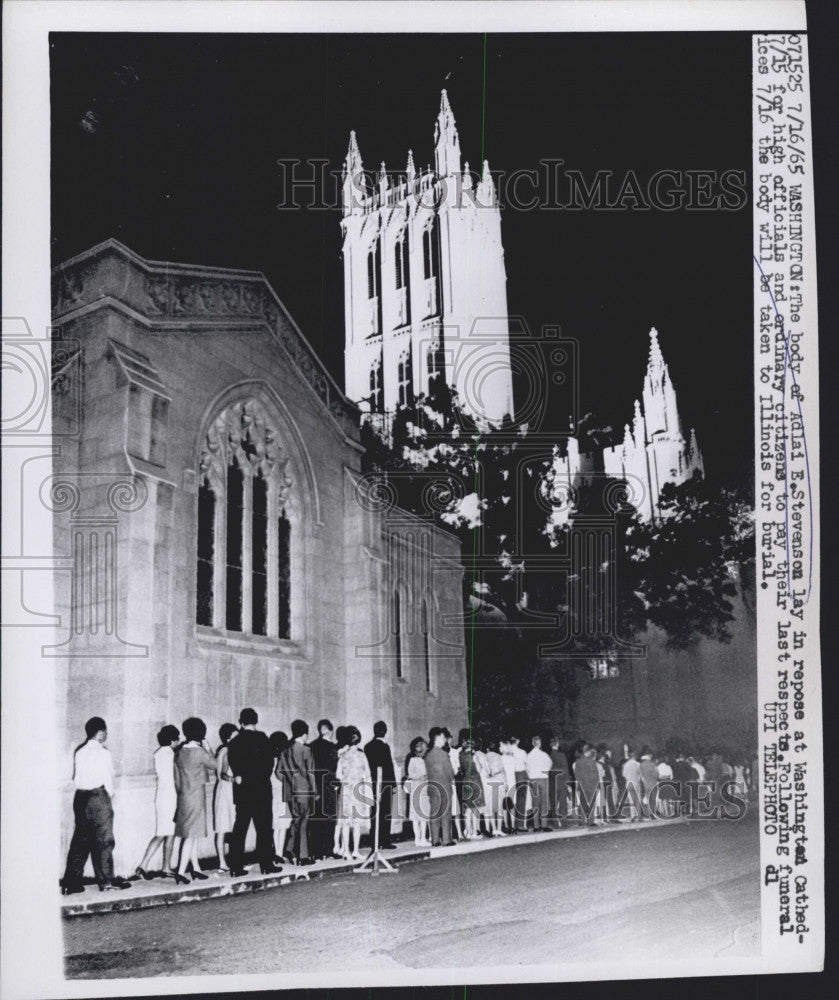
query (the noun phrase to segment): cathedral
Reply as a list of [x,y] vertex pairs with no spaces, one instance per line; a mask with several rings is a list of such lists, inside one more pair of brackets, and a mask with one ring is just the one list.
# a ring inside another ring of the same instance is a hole
[[[72,754],[91,715],[105,717],[116,770],[115,863],[119,872],[133,871],[155,826],[153,751],[159,728],[196,714],[205,721],[214,747],[220,724],[236,721],[242,706],[254,707],[264,730],[288,730],[295,717],[358,725],[367,740],[377,719],[386,721],[395,760],[404,759],[411,739],[439,723],[455,731],[466,722],[467,702],[460,543],[453,535],[390,504],[362,476],[359,411],[333,381],[261,273],[146,260],[112,239],[58,265],[53,274],[53,465],[39,491],[54,516],[55,609],[60,621],[56,643],[44,649],[57,674],[63,849],[72,831]],[[214,854],[211,836],[201,850]]]

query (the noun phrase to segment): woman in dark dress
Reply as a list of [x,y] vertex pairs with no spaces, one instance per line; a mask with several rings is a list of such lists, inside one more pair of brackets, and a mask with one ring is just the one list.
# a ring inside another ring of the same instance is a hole
[[461,741],[461,748],[459,758],[460,770],[460,795],[464,812],[465,826],[465,839],[470,840],[479,839],[479,810],[484,804],[483,785],[475,758],[474,747],[474,741],[466,736]]
[[184,721],[182,729],[186,741],[178,750],[175,757],[175,783],[177,794],[177,806],[175,816],[175,836],[183,839],[179,867],[174,880],[183,884],[187,883],[186,874],[187,866],[192,863],[192,880],[202,880],[208,878],[201,870],[198,859],[198,840],[207,836],[206,797],[205,786],[210,776],[217,774],[217,764],[206,741],[206,726],[200,718],[191,718]]
[[286,839],[292,822],[291,803],[291,790],[283,775],[280,761],[290,742],[285,732],[276,731],[269,736],[274,760],[274,768],[271,775],[274,849],[274,864],[293,863],[293,859],[286,853]]
[[598,792],[600,787],[600,772],[597,766],[594,747],[587,744],[582,748],[581,754],[573,765],[574,776],[577,784],[580,818],[587,825],[595,825]]

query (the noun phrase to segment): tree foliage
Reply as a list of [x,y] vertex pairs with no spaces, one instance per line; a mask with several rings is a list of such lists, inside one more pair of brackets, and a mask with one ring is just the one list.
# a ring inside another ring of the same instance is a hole
[[[574,619],[607,586],[614,589],[617,628],[611,638],[628,640],[655,625],[673,647],[687,648],[704,638],[727,642],[738,578],[754,559],[754,522],[747,496],[720,488],[696,475],[681,485],[668,484],[661,490],[657,518],[645,523],[627,502],[604,506],[604,499],[624,494],[623,484],[602,477],[573,484],[573,502],[558,498],[550,462],[530,463],[527,459],[527,430],[507,423],[480,427],[463,411],[454,391],[441,384],[432,396],[418,398],[413,408],[400,408],[393,417],[388,440],[367,424],[363,432],[366,468],[384,475],[397,472],[399,505],[434,520],[461,538],[468,594],[499,608],[511,623],[531,625],[534,614],[556,615],[555,631],[576,634],[574,652],[586,651],[585,631]],[[574,538],[592,518],[610,518],[616,542],[610,559],[584,560],[575,578],[543,568],[544,558],[570,550]],[[471,573],[475,553],[493,556],[498,569]],[[585,433],[599,444],[609,429],[597,429],[587,414]],[[425,488],[432,476],[438,484],[437,503],[430,506]],[[600,633],[592,641],[592,648],[603,649]]]
[[[738,581],[754,562],[754,517],[748,497],[698,478],[662,489],[656,519],[645,522],[623,498],[627,485],[601,476],[584,478],[564,486],[557,482],[550,459],[532,460],[527,430],[509,423],[479,427],[461,408],[455,392],[440,384],[433,393],[394,413],[387,437],[366,423],[362,433],[366,471],[392,477],[401,506],[459,535],[464,567],[464,606],[474,612],[466,628],[469,700],[475,732],[484,736],[510,731],[566,728],[565,711],[577,696],[578,668],[587,656],[620,655],[621,649],[652,627],[660,629],[670,647],[686,650],[706,638],[728,642]],[[607,557],[589,555],[576,565],[576,573],[554,568],[592,526],[606,523],[615,541]],[[600,448],[609,430],[597,428],[589,414],[576,430],[578,438]],[[587,630],[585,618],[592,607],[606,608],[598,628]],[[432,478],[436,484],[433,504],[426,489]]]

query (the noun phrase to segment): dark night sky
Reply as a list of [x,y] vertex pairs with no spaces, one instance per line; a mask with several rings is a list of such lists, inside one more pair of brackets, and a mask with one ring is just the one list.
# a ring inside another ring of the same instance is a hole
[[[356,129],[365,167],[402,170],[410,146],[419,166],[433,161],[433,129],[442,86],[449,91],[465,157],[476,169],[481,159],[483,35],[121,35],[61,34],[52,36],[52,252],[54,264],[113,235],[147,258],[262,270],[336,378],[343,385],[343,284],[338,211],[279,211],[279,157],[325,157],[339,170],[351,127]],[[736,212],[503,211],[509,313],[523,315],[534,333],[549,322],[582,344],[582,405],[603,423],[622,428],[641,389],[650,326],[657,326],[676,387],[684,425],[696,427],[709,475],[720,481],[749,480],[752,467],[752,305],[751,203]],[[486,60],[485,151],[494,172],[536,167],[541,158],[556,157],[588,177],[604,168],[619,176],[631,168],[643,181],[656,170],[741,169],[751,176],[751,59],[749,34],[489,35]],[[556,401],[554,426],[566,428],[562,401]]]

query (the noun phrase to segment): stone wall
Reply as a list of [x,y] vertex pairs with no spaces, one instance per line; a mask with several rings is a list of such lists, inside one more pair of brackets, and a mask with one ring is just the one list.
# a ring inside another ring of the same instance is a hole
[[572,736],[609,744],[617,751],[625,742],[637,748],[644,744],[660,750],[671,736],[684,740],[689,747],[707,749],[715,744],[750,753],[757,743],[757,673],[755,620],[748,589],[734,600],[735,621],[730,626],[732,638],[729,644],[703,640],[691,652],[667,649],[662,635],[653,631],[638,639],[648,647],[645,658],[617,661],[619,676],[593,680],[584,666],[579,669],[579,692],[574,707]]

